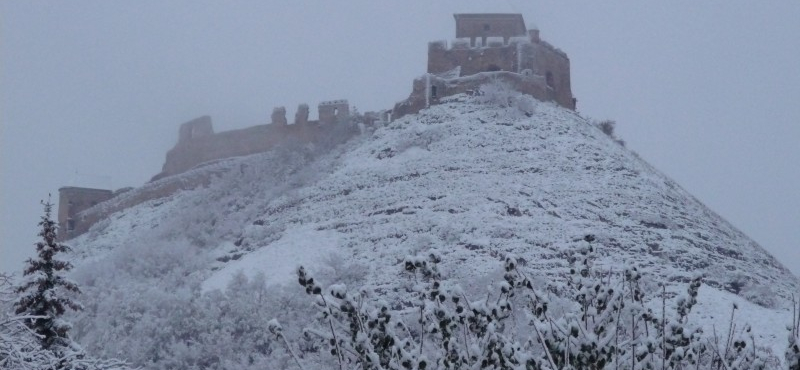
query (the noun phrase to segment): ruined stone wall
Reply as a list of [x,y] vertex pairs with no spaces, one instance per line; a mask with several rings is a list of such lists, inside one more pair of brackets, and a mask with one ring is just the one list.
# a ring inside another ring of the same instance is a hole
[[504,45],[499,41],[491,47],[470,47],[466,40],[455,40],[451,48],[447,48],[446,42],[442,41],[428,43],[428,73],[438,74],[450,71],[460,66],[460,76],[466,76],[488,71],[508,71],[517,72],[519,69],[517,65],[517,45]]
[[182,173],[202,163],[219,159],[253,154],[267,151],[282,143],[289,142],[304,143],[318,140],[321,132],[319,127],[348,119],[350,115],[348,100],[336,100],[320,103],[318,107],[319,121],[308,121],[308,105],[302,104],[298,107],[294,124],[288,124],[286,117],[286,110],[282,107],[275,108],[272,113],[271,124],[254,126],[247,128],[214,133],[210,117],[205,116],[185,123],[180,126],[178,143],[167,154],[161,173],[151,178],[151,182],[171,175]]
[[319,120],[320,124],[329,124],[346,119],[350,115],[349,110],[349,105],[347,100],[335,100],[320,103],[318,108],[319,112]]
[[73,229],[68,233],[59,235],[61,239],[66,240],[85,233],[95,224],[107,218],[114,213],[140,204],[148,201],[167,197],[180,191],[191,190],[201,186],[207,186],[212,178],[226,170],[225,168],[216,168],[212,166],[210,168],[206,168],[178,177],[168,177],[145,185],[132,191],[117,195],[94,206],[80,211],[73,215]]
[[520,44],[521,64],[520,71],[531,70],[533,74],[543,76],[548,86],[555,91],[555,101],[560,105],[570,109],[575,109],[571,88],[570,69],[570,62],[566,54],[547,43],[543,41],[524,43]]
[[175,174],[184,172],[201,163],[221,158],[251,154],[267,150],[277,140],[268,132],[277,130],[267,125],[260,125],[244,129],[228,131],[210,135],[202,136],[186,140],[179,140],[175,147],[168,151],[165,162],[162,168],[162,174]]
[[178,142],[168,153],[162,172],[145,185],[137,189],[117,195],[109,190],[78,188],[60,188],[59,213],[59,223],[66,232],[62,234],[62,239],[69,239],[87,232],[94,224],[107,218],[114,213],[148,201],[163,198],[178,192],[208,185],[213,177],[230,169],[225,166],[218,166],[221,159],[264,152],[280,145],[302,145],[306,143],[325,145],[340,143],[358,132],[347,124],[351,118],[349,106],[346,100],[337,100],[320,104],[319,109],[321,120],[308,121],[308,105],[300,105],[293,124],[287,124],[283,107],[273,110],[272,123],[243,129],[214,133],[210,117],[201,117],[180,125]]
[[63,187],[59,189],[59,196],[57,220],[59,227],[59,234],[61,239],[66,239],[76,233],[76,229],[79,225],[78,214],[92,207],[113,197],[113,192],[109,190],[75,187]]
[[[530,95],[542,101],[556,101],[554,90],[548,88],[545,80],[542,76],[534,75],[525,75],[512,72],[500,71],[498,72],[483,72],[469,76],[451,79],[443,78],[432,75],[423,76],[414,80],[412,91],[409,98],[396,104],[392,112],[392,120],[410,114],[414,114],[431,105],[439,104],[442,98],[462,93],[471,94],[477,93],[483,85],[495,82],[507,83],[511,89]],[[435,88],[436,94],[431,93]]]
[[179,129],[179,136],[178,143],[185,143],[201,137],[213,135],[214,133],[211,118],[208,116],[203,116],[187,122],[181,125]]

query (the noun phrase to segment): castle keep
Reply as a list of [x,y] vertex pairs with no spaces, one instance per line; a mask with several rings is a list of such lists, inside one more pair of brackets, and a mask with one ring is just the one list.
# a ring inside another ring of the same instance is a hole
[[414,80],[411,94],[408,99],[396,104],[392,112],[393,118],[415,113],[431,105],[438,104],[440,99],[447,96],[478,91],[480,86],[493,81],[502,81],[519,91],[544,101],[552,101],[568,109],[575,109],[576,100],[572,97],[569,59],[565,53],[541,39],[537,29],[527,30],[521,14],[455,14],[456,26],[456,39],[449,44],[445,41],[429,42],[427,74]]
[[[68,187],[59,189],[58,223],[62,231],[62,238],[68,239],[87,231],[94,224],[114,212],[149,200],[167,196],[182,189],[207,183],[208,179],[196,179],[189,181],[172,181],[172,176],[186,172],[200,165],[221,159],[264,152],[284,143],[299,144],[312,143],[329,139],[338,124],[351,124],[357,120],[368,125],[416,113],[432,105],[439,104],[442,98],[462,93],[473,94],[478,93],[482,85],[497,81],[504,82],[514,89],[543,101],[551,101],[568,109],[575,109],[576,102],[571,91],[569,59],[565,53],[539,38],[539,30],[526,28],[522,14],[455,14],[456,29],[455,40],[429,42],[427,73],[413,81],[412,92],[408,98],[398,103],[390,110],[353,115],[347,100],[337,100],[320,103],[317,108],[319,120],[309,120],[309,106],[303,103],[298,107],[291,125],[287,120],[285,107],[278,107],[272,111],[270,123],[237,130],[215,133],[210,116],[204,116],[179,125],[177,144],[168,151],[161,172],[152,178],[147,189],[140,189],[139,194],[100,208],[93,206],[116,197],[119,192],[113,193],[109,190]],[[336,140],[347,139],[346,135]]]

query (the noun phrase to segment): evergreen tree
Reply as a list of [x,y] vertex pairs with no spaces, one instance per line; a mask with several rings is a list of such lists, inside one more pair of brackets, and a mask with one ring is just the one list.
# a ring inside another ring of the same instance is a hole
[[38,257],[26,260],[27,266],[24,271],[25,278],[16,291],[20,296],[14,305],[16,314],[22,314],[32,317],[26,321],[26,325],[39,336],[42,348],[55,352],[61,352],[71,344],[68,333],[71,325],[60,318],[67,308],[78,311],[82,308],[80,304],[72,300],[69,296],[70,292],[75,293],[80,293],[78,286],[63,276],[65,272],[70,270],[72,266],[69,262],[56,259],[56,254],[69,252],[71,248],[57,241],[57,224],[51,219],[52,205],[49,200],[41,203],[44,205],[44,214],[39,223],[41,240],[35,243]]

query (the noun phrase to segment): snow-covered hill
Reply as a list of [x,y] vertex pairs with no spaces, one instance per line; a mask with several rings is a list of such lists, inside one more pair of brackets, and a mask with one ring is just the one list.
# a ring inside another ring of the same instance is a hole
[[[524,96],[496,94],[475,97],[461,96],[378,128],[366,128],[363,135],[326,153],[309,147],[281,150],[228,160],[189,172],[215,171],[210,185],[130,208],[97,225],[89,232],[70,242],[81,257],[76,274],[92,287],[97,283],[98,266],[127,266],[137,259],[138,268],[128,276],[157,276],[168,271],[146,271],[148,262],[158,266],[167,248],[191,255],[191,268],[170,266],[161,269],[182,269],[181,279],[206,292],[227,287],[240,269],[252,278],[263,272],[270,283],[294,282],[294,267],[301,264],[323,269],[332,254],[359,268],[357,280],[390,297],[398,288],[405,255],[437,251],[449,276],[467,284],[489,281],[502,267],[503,257],[509,253],[521,258],[524,268],[543,276],[563,273],[565,252],[592,234],[601,256],[597,263],[612,272],[636,265],[653,281],[684,282],[699,272],[717,297],[721,290],[732,291],[753,302],[778,309],[754,308],[766,316],[778,311],[780,318],[760,320],[782,322],[787,299],[800,288],[799,280],[762,248],[662,174],[574,112]],[[784,335],[764,333],[776,343],[783,343]],[[699,315],[714,302],[702,301]],[[718,313],[719,307],[711,307],[706,312]]]

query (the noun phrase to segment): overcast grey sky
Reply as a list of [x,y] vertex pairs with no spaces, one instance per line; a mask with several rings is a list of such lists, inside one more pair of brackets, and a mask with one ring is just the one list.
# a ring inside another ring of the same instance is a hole
[[800,43],[800,1],[706,1],[680,0],[667,2],[530,0],[344,1],[22,1],[0,0],[0,233],[0,270],[20,270],[22,260],[33,252],[42,199],[66,185],[112,188],[140,185],[159,172],[166,152],[177,139],[178,124],[201,115],[212,115],[216,131],[267,123],[273,107],[284,105],[291,116],[299,103],[346,98],[361,111],[388,108],[409,94],[413,78],[426,72],[427,41],[454,38],[453,12],[520,12],[530,28],[539,27],[542,38],[567,52],[571,59],[573,92],[579,100],[578,109],[583,116],[616,119],[618,134],[639,154],[778,257],[788,267],[800,275]]

